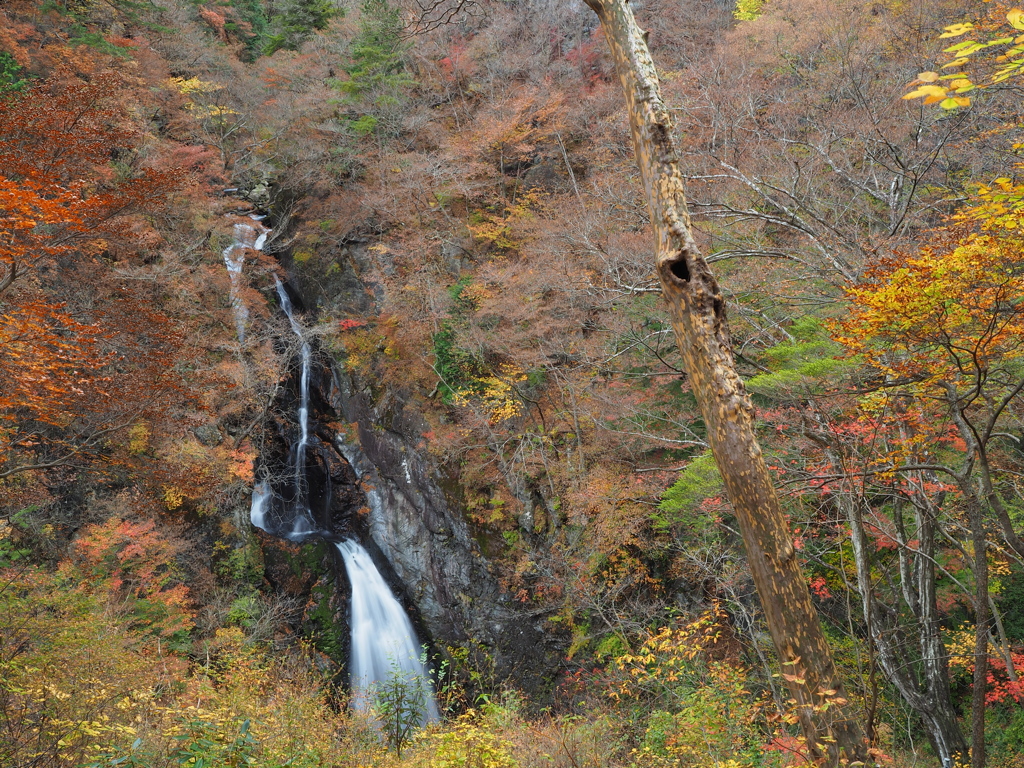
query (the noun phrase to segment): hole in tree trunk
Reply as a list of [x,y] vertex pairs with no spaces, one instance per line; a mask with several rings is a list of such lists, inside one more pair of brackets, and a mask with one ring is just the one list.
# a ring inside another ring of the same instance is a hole
[[679,279],[685,282],[689,282],[690,278],[690,274],[685,257],[681,257],[669,264],[669,268],[672,274]]

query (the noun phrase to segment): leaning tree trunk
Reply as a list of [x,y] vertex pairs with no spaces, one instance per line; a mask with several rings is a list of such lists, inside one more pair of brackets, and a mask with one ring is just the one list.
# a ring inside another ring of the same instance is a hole
[[712,273],[692,239],[670,116],[662,101],[657,74],[645,38],[625,0],[585,0],[600,19],[627,100],[632,136],[656,237],[656,264],[680,352],[707,428],[707,436],[740,527],[755,584],[810,751],[833,764],[868,760],[868,747],[859,724],[845,714],[845,695],[795,553],[790,533],[754,433],[753,408],[735,368],[722,297]]

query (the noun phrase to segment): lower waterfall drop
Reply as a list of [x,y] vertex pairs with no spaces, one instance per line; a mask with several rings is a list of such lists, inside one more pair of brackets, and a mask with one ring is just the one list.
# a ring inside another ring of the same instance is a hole
[[422,695],[420,726],[438,720],[439,715],[430,680],[421,658],[422,651],[409,618],[389,588],[366,550],[353,540],[347,540],[336,545],[343,558],[352,588],[350,669],[353,706],[362,712],[371,708],[373,689],[398,677],[409,689]]

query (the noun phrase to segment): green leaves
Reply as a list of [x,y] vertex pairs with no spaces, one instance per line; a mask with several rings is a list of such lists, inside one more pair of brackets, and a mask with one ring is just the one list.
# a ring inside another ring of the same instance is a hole
[[264,55],[271,55],[279,49],[296,50],[315,31],[325,29],[332,18],[343,13],[328,0],[286,0],[276,6],[278,11],[270,21],[271,31],[267,37],[263,49]]
[[654,521],[655,527],[666,528],[675,520],[697,522],[700,518],[697,511],[704,500],[722,492],[723,481],[713,456],[709,449],[696,457],[681,471],[677,480],[664,493],[658,507],[660,514]]
[[405,70],[405,56],[408,46],[402,40],[403,24],[399,9],[391,6],[387,0],[366,0],[361,7],[360,30],[351,43],[351,62],[345,67],[350,79],[337,81],[333,85],[345,96],[343,102],[362,114],[350,115],[349,126],[360,137],[373,135],[396,136],[400,132],[408,91],[417,83]]
[[18,92],[22,91],[28,82],[27,78],[22,77],[23,71],[22,67],[18,64],[10,54],[0,51],[0,97],[12,92]]

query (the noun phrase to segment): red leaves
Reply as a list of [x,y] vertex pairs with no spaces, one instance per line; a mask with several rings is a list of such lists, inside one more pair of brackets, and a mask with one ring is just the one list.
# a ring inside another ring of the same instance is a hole
[[212,28],[222,42],[228,42],[228,36],[225,27],[226,17],[210,9],[202,8],[199,12],[199,16]]
[[990,670],[987,678],[990,688],[986,696],[986,702],[990,704],[1015,702],[1017,704],[1024,704],[1024,653],[1011,653],[1010,657],[1014,667],[1016,680],[1011,682],[1007,673],[1007,665],[1004,659],[997,656],[989,659]]
[[364,327],[368,324],[364,321],[352,319],[345,319],[338,321],[338,327],[340,331],[347,331],[363,327]]
[[824,577],[819,576],[812,579],[809,584],[811,591],[820,599],[827,599],[833,596],[827,585],[827,583]]
[[89,526],[76,543],[76,551],[96,577],[102,579],[111,591],[111,598],[135,614],[138,622],[156,634],[165,635],[192,628],[192,615],[187,609],[190,603],[188,589],[175,578],[175,559],[183,548],[181,541],[158,527],[153,519],[145,519],[135,522],[114,517],[99,525]]
[[[131,214],[162,208],[183,176],[177,169],[157,171],[138,166],[132,147],[139,139],[124,98],[129,83],[124,75],[106,69],[79,77],[70,61],[19,97],[0,101],[0,271],[0,366],[5,373],[0,385],[0,476],[31,466],[52,466],[108,450],[109,432],[153,415],[158,401],[165,407],[177,385],[168,351],[181,343],[168,319],[155,310],[137,285],[129,289],[98,263],[97,255],[111,255],[111,242],[126,233],[138,242],[152,228]],[[22,454],[22,465],[7,463],[17,454]]]

